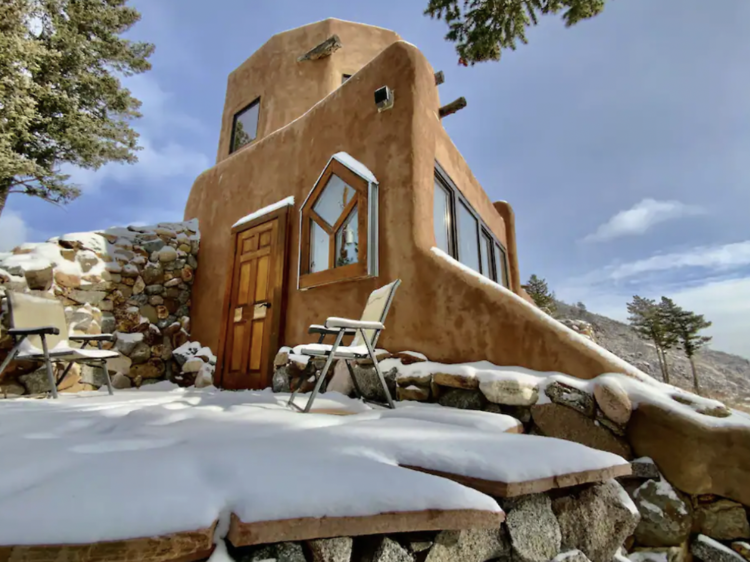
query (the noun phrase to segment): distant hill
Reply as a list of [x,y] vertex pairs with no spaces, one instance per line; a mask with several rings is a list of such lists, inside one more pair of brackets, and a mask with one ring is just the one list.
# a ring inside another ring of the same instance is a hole
[[[597,343],[658,380],[662,380],[656,354],[653,345],[638,338],[628,325],[604,316],[592,313],[572,305],[557,301],[558,310],[555,316],[559,319],[582,320],[591,324]],[[700,383],[705,395],[721,400],[731,406],[750,411],[750,361],[741,357],[705,347],[696,357]],[[687,358],[679,350],[671,350],[667,355],[670,371],[670,384],[689,390],[693,388],[691,368]]]

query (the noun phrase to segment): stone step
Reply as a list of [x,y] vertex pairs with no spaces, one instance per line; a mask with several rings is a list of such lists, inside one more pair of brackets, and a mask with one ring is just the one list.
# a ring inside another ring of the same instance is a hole
[[160,536],[136,538],[127,540],[110,541],[87,544],[38,545],[0,546],[0,562],[174,562],[196,562],[207,558],[213,550],[214,525],[207,528]]
[[333,517],[309,517],[245,523],[233,513],[227,539],[237,547],[288,541],[308,540],[344,536],[356,536],[421,531],[480,529],[498,529],[505,518],[504,512],[493,512],[477,510],[423,510],[425,511],[391,512],[365,516]]
[[557,475],[524,481],[508,482],[470,477],[414,466],[403,466],[402,467],[446,478],[497,498],[507,498],[536,493],[541,493],[557,488],[565,488],[583,484],[603,482],[614,478],[630,475],[632,470],[630,465],[618,465],[605,468]]

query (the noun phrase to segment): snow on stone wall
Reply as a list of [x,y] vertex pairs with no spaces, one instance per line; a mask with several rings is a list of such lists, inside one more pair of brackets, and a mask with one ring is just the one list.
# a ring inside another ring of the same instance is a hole
[[[197,220],[186,222],[112,228],[100,231],[68,234],[41,243],[23,244],[9,253],[0,253],[0,291],[7,290],[25,292],[60,300],[64,305],[71,334],[117,333],[118,338],[114,346],[123,356],[108,363],[117,387],[124,388],[169,379],[182,385],[193,384],[191,375],[185,376],[171,352],[189,341],[191,293],[198,257],[200,235]],[[47,391],[44,371],[38,372],[38,365],[15,364],[0,379],[0,394],[32,394]],[[61,390],[75,391],[95,389],[104,384],[103,374],[90,367],[73,370],[61,384]],[[0,328],[0,357],[4,357],[13,342]],[[9,319],[5,313],[2,324],[7,328]]]

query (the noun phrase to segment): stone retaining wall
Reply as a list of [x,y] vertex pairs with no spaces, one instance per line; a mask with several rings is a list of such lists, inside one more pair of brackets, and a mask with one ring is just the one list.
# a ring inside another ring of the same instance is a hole
[[[433,402],[449,407],[484,411],[512,416],[522,423],[525,433],[568,440],[617,454],[629,460],[634,460],[633,445],[629,440],[627,428],[633,407],[627,394],[614,384],[596,384],[592,394],[556,380],[543,389],[500,381],[493,385],[484,385],[480,391],[478,381],[456,375],[433,373],[405,376],[389,361],[384,363],[386,382],[394,399]],[[634,478],[621,481],[640,514],[640,522],[624,540],[624,556],[631,556],[632,562],[680,562],[689,558],[691,552],[697,550],[697,557],[708,562],[733,560],[718,557],[724,548],[735,549],[735,560],[742,560],[740,552],[750,561],[750,549],[744,541],[750,539],[749,506],[714,494],[688,494],[669,483],[650,458],[641,458],[633,461]],[[313,373],[322,367],[323,359],[315,358],[304,364],[285,347],[276,357],[273,391],[288,392],[291,379],[295,388],[299,380],[303,381],[302,392],[312,389]],[[382,402],[384,398],[370,360],[361,360],[353,367],[362,392],[368,399]],[[340,362],[332,372],[328,385],[348,395],[351,389],[340,381],[349,379],[345,366]],[[423,357],[409,352],[393,354],[382,351],[379,357],[397,359],[400,366],[425,361]],[[726,409],[716,408],[709,411],[698,411],[710,417],[728,416]]]
[[[196,374],[184,373],[171,352],[190,340],[190,313],[193,279],[197,267],[200,236],[196,220],[180,223],[164,223],[154,226],[133,226],[86,233],[69,234],[38,244],[25,244],[6,254],[0,254],[0,291],[12,290],[60,300],[64,306],[71,334],[117,333],[118,338],[113,346],[122,356],[107,363],[115,388],[126,388],[168,379],[185,386],[193,384]],[[41,364],[15,361],[0,379],[0,397],[48,392],[45,370]],[[106,383],[101,370],[88,366],[74,366],[59,387],[64,392],[95,390]],[[9,323],[8,314],[3,314],[0,331],[0,361],[13,344],[5,331]]]

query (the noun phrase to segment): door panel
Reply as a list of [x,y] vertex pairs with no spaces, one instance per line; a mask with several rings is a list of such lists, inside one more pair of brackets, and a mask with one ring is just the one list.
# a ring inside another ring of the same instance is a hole
[[261,389],[270,385],[270,367],[278,342],[282,302],[286,239],[286,216],[283,215],[236,234],[228,305],[225,311],[224,328],[222,332],[221,386],[230,389]]

